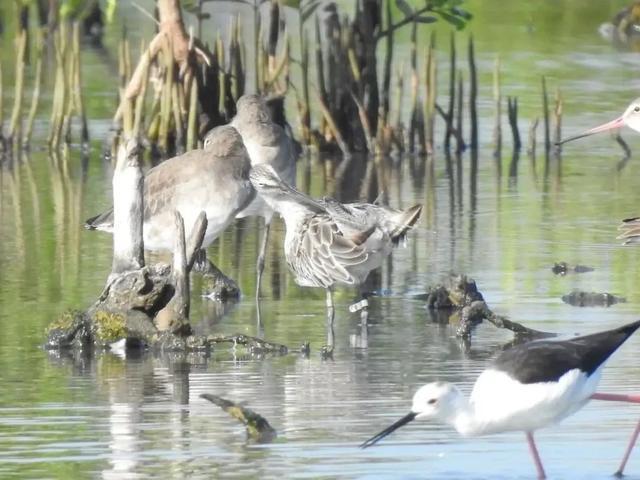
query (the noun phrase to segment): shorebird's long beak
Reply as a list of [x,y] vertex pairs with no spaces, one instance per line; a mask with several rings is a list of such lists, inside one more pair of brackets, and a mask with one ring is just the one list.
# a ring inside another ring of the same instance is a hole
[[624,117],[621,117],[597,127],[593,128],[575,136],[564,139],[556,143],[556,145],[561,145],[568,142],[592,135],[598,133],[615,129],[618,129],[624,126]]
[[413,412],[409,413],[376,435],[372,437],[360,445],[361,448],[366,448],[371,446],[390,434],[394,431],[412,421],[416,418],[417,414]]

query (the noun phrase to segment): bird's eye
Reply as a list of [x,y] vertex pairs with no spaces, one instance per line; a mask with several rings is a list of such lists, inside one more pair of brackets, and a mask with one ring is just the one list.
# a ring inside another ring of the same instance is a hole
[[640,112],[640,106],[637,106],[634,108],[634,112]]
[[437,401],[438,400],[434,398],[427,400],[427,404],[432,405],[436,403]]

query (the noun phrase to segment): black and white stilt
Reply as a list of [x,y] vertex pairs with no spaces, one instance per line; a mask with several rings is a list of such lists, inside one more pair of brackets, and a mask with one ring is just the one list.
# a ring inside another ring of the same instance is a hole
[[541,340],[519,345],[503,352],[476,380],[470,399],[466,399],[455,385],[444,382],[437,382],[424,385],[414,395],[411,411],[395,423],[363,443],[361,447],[365,448],[373,445],[397,429],[414,420],[435,420],[451,425],[463,436],[478,436],[510,431],[524,431],[540,479],[545,477],[545,472],[534,441],[534,431],[556,423],[579,410],[591,399],[626,401],[640,404],[640,397],[595,393],[606,361],[640,326],[640,320],[616,329],[562,341]]

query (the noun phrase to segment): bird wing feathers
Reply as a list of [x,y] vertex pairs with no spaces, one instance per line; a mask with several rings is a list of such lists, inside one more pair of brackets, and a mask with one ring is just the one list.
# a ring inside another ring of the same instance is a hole
[[624,240],[623,245],[627,245],[640,244],[640,217],[630,218],[624,219],[618,229],[621,232],[617,238],[618,239]]
[[298,283],[304,286],[317,286],[327,288],[335,283],[354,284],[358,280],[349,272],[349,268],[365,263],[369,257],[369,253],[362,245],[343,235],[336,224],[327,214],[317,214],[309,218],[299,229],[298,241],[294,247],[292,254],[295,258],[291,258],[289,262],[290,266],[296,273]]

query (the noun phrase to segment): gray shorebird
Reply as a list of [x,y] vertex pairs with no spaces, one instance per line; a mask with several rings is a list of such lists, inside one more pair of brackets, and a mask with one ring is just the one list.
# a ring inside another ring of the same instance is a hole
[[[249,179],[251,164],[240,134],[231,125],[213,128],[205,137],[204,148],[193,150],[167,160],[148,171],[144,179],[144,217],[143,234],[144,248],[149,251],[172,250],[174,245],[174,211],[178,210],[184,219],[187,238],[201,210],[206,213],[208,224],[203,243],[203,249],[210,245],[234,219],[236,215],[254,199],[255,192]],[[86,229],[113,232],[113,208],[103,213],[87,220],[85,224]]]
[[295,277],[296,282],[301,286],[325,288],[327,295],[328,320],[332,321],[334,311],[332,293],[335,284],[358,286],[364,282],[370,271],[380,266],[393,247],[405,238],[408,232],[418,220],[422,209],[422,205],[415,205],[403,211],[384,206],[365,203],[342,204],[332,199],[316,200],[298,191],[279,178],[274,169],[267,165],[257,165],[252,168],[250,178],[259,195],[276,211],[283,217],[286,228],[284,247],[286,260]]
[[[237,103],[237,113],[230,123],[241,135],[251,161],[252,166],[261,165],[270,165],[277,172],[278,176],[290,185],[295,185],[296,177],[296,153],[292,140],[279,125],[272,121],[271,115],[265,101],[261,96],[253,94],[241,96]],[[248,206],[237,215],[238,219],[249,216],[260,216],[264,218],[265,226],[257,262],[256,299],[260,296],[261,282],[270,227],[274,212],[267,202],[258,195]]]

